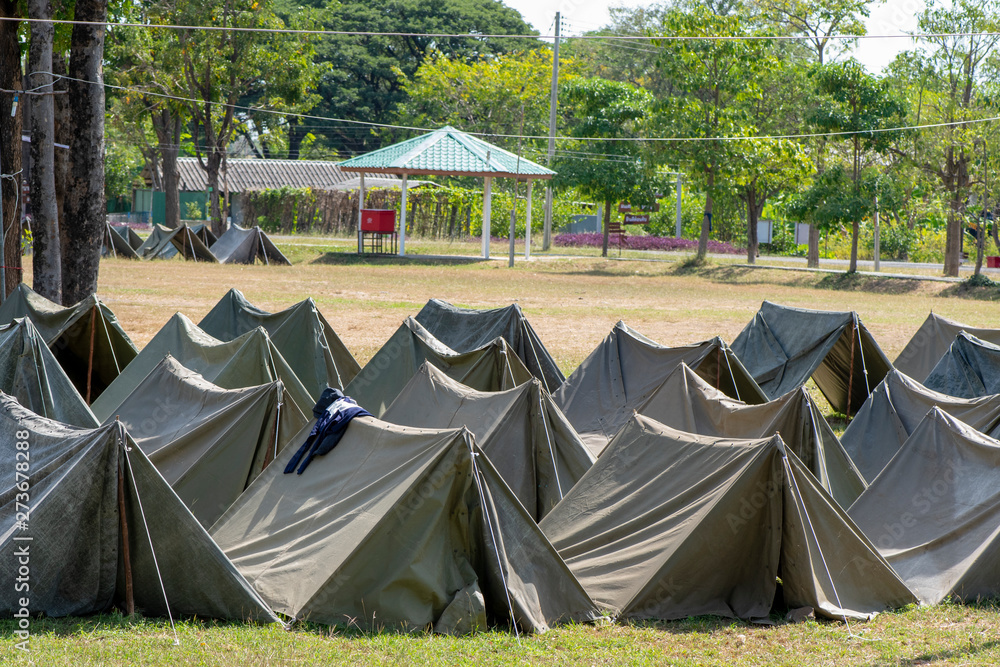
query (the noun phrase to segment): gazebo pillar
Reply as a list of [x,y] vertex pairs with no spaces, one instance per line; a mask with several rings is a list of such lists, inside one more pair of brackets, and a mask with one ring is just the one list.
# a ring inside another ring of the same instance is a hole
[[405,240],[407,216],[407,185],[408,175],[404,173],[401,180],[401,207],[400,222],[399,241],[398,254],[401,256],[405,255]]
[[532,189],[533,181],[529,179],[527,181],[526,219],[525,244],[525,260],[530,259],[531,239],[532,215]]
[[482,255],[484,259],[490,259],[491,215],[491,201],[492,177],[488,176],[484,178],[484,192],[482,222]]
[[358,205],[357,239],[358,243],[358,254],[363,254],[363,238],[362,225],[365,194],[365,176],[363,172],[360,175],[360,183]]

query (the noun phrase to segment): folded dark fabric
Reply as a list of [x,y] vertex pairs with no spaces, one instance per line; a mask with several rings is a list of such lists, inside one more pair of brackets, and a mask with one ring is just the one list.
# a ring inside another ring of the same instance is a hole
[[334,449],[344,435],[351,420],[359,416],[373,416],[368,411],[358,405],[355,401],[335,388],[327,388],[323,392],[313,411],[317,421],[306,440],[289,462],[284,470],[285,475],[291,473],[299,466],[296,474],[302,474],[314,457],[324,455]]

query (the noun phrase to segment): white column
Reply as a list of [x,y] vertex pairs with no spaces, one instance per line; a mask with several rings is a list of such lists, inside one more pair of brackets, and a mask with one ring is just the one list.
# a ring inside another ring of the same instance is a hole
[[491,219],[491,195],[492,177],[485,177],[484,182],[484,193],[482,219],[482,256],[486,259],[490,259],[490,241]]
[[682,237],[682,229],[683,225],[682,214],[682,203],[683,199],[682,186],[682,177],[680,172],[677,173],[676,192],[676,211],[675,234],[678,239]]
[[408,175],[403,173],[401,185],[401,210],[400,221],[399,242],[398,253],[400,256],[405,255],[405,237],[406,229],[407,207],[407,185]]
[[363,253],[363,235],[361,227],[363,216],[362,211],[364,207],[365,191],[365,178],[364,173],[360,173],[360,184],[358,204],[358,219],[357,228],[358,254]]
[[530,259],[531,236],[532,220],[532,189],[533,181],[529,179],[527,183],[526,220],[525,251],[525,260]]

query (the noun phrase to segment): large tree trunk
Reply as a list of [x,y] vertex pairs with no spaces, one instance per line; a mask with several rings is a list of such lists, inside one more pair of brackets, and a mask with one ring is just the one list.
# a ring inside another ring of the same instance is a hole
[[810,224],[808,239],[807,264],[807,268],[819,268],[819,245],[820,235],[819,230],[815,225]]
[[697,255],[697,260],[703,260],[707,254],[707,246],[711,227],[711,223],[714,203],[712,193],[714,186],[715,177],[714,170],[709,170],[707,177],[706,200],[700,234]]
[[759,243],[757,223],[759,219],[759,215],[758,208],[756,204],[757,199],[755,191],[751,189],[747,194],[746,200],[747,206],[747,218],[748,222],[747,233],[747,260],[749,264],[755,264]]
[[207,172],[207,182],[209,189],[210,216],[212,229],[216,236],[221,236],[226,230],[226,222],[223,217],[220,202],[219,179],[222,160],[222,152],[212,150],[207,156],[206,162]]
[[[55,99],[52,76],[46,73],[53,72],[53,55],[54,23],[32,22],[28,67],[29,71],[28,86],[33,89],[45,86],[37,92],[46,94],[33,95],[29,108],[29,119],[31,168],[29,186],[32,204],[33,224],[33,289],[41,295],[57,303],[62,303],[61,245],[59,218],[59,203],[56,190],[55,135]],[[54,16],[50,0],[29,0],[29,17],[46,19]]]
[[957,186],[952,193],[949,210],[949,216],[946,231],[946,244],[944,262],[944,272],[945,276],[958,277],[961,260],[962,237],[960,212],[961,202]]
[[606,257],[608,253],[609,239],[609,232],[612,202],[610,200],[605,202],[603,229],[602,257]]
[[152,123],[158,140],[163,176],[163,187],[165,195],[165,226],[175,228],[180,225],[181,217],[179,198],[179,179],[178,158],[181,128],[181,124],[179,116],[164,108],[152,114]]
[[[857,201],[860,195],[860,139],[856,134],[853,141],[853,154],[852,175],[855,200]],[[849,269],[848,273],[855,273],[857,269],[858,243],[860,220],[856,216],[852,224],[852,243]]]
[[302,142],[306,134],[306,130],[301,127],[301,121],[297,118],[290,120],[288,127],[288,154],[287,159],[292,160],[298,160],[300,156]]
[[104,162],[104,137],[105,103],[102,66],[105,30],[103,24],[107,18],[107,0],[76,0],[74,19],[85,23],[74,24],[72,33],[69,89],[72,102],[72,116],[73,136],[70,145],[72,160],[66,204],[65,226],[67,243],[63,248],[63,301],[67,304],[75,303],[96,292],[97,288],[101,245],[106,219],[106,208]]
[[[11,178],[0,178],[0,218],[3,222],[4,245],[4,261],[6,283],[3,295],[8,295],[21,280],[21,239],[20,228],[21,204],[22,160],[22,125],[24,98],[20,97],[16,113],[10,114],[14,100],[14,94],[1,91],[22,89],[22,75],[17,33],[20,23],[16,21],[0,21],[0,173],[11,174]],[[0,0],[0,17],[11,18],[18,16],[16,4],[8,0]]]

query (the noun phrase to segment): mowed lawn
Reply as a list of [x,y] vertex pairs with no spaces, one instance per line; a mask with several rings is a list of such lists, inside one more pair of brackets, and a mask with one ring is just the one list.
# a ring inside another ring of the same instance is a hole
[[[362,261],[350,255],[324,253],[329,248],[288,244],[285,249],[295,263],[292,267],[223,267],[179,261],[139,262],[104,260],[99,292],[137,344],[142,347],[177,310],[198,322],[231,286],[240,289],[253,304],[274,311],[311,296],[360,363],[364,363],[406,318],[435,296],[463,306],[490,307],[518,302],[565,373],[569,374],[620,319],[664,345],[682,345],[718,335],[731,342],[765,299],[796,307],[857,311],[892,360],[930,311],[974,325],[1000,328],[996,287],[968,291],[955,284],[911,280],[854,278],[713,264],[699,269],[684,269],[681,256],[658,262],[545,257],[507,269],[506,262],[444,263],[388,259]],[[991,605],[947,605],[885,613],[866,623],[846,624],[821,620],[792,624],[775,617],[771,626],[714,618],[698,618],[658,624],[561,627],[540,635],[516,637],[507,631],[493,631],[459,639],[428,634],[363,633],[302,624],[291,630],[185,619],[178,623],[178,646],[166,620],[128,619],[115,615],[77,619],[32,620],[29,654],[15,648],[14,622],[0,621],[0,662],[5,664],[72,665],[152,664],[289,665],[348,663],[363,664],[449,664],[908,665],[995,664],[1000,662],[1000,609]]]

